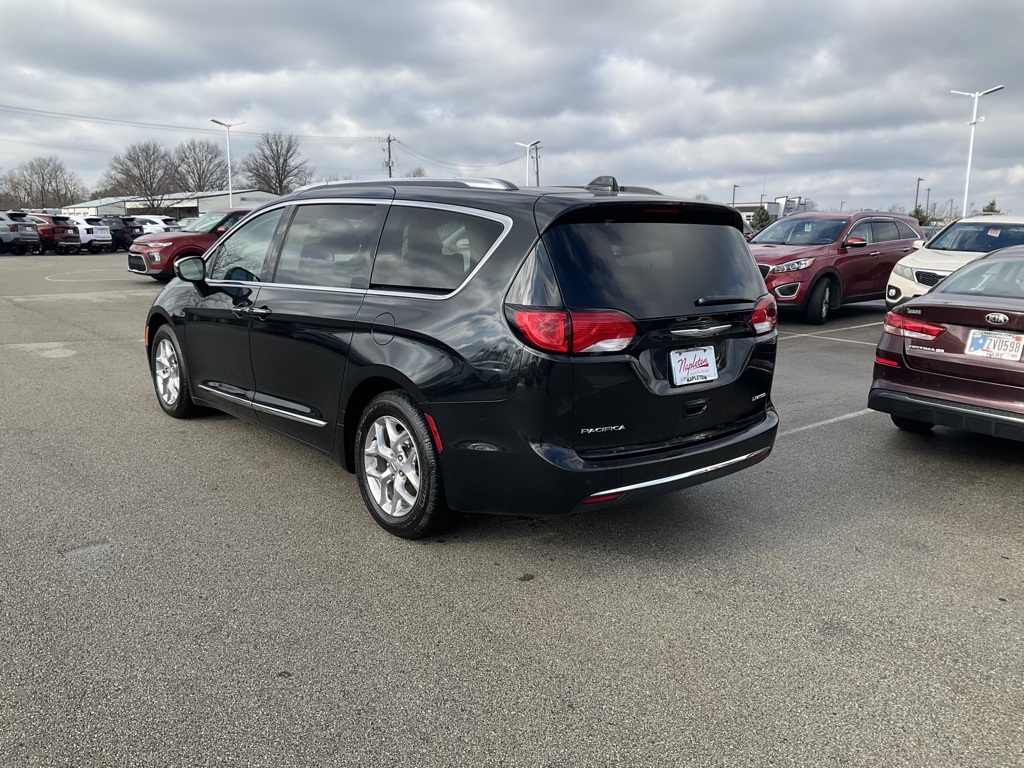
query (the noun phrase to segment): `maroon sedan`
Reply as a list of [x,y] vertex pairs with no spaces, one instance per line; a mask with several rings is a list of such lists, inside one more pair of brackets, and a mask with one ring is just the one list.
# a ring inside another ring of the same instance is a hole
[[957,270],[928,293],[902,304],[886,315],[883,335],[877,348],[868,407],[888,413],[898,428],[923,434],[938,425],[1024,442],[1024,245],[998,250]]

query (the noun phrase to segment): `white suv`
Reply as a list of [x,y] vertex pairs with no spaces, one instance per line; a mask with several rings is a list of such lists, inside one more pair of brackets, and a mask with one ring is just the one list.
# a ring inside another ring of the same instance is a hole
[[95,254],[112,249],[113,242],[110,228],[102,223],[102,219],[97,216],[69,216],[70,222],[77,227],[80,236],[81,248]]
[[922,240],[914,243],[917,250],[904,257],[896,264],[889,277],[885,295],[886,305],[890,309],[927,292],[942,279],[969,262],[997,249],[1024,244],[1024,217],[989,214],[962,218],[945,227],[926,243]]
[[174,231],[180,231],[181,227],[177,221],[171,217],[155,215],[136,215],[134,218],[136,223],[142,225],[145,234],[171,232]]

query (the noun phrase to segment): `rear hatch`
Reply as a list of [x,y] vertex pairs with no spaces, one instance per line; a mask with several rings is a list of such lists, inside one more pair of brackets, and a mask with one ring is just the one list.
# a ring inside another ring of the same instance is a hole
[[532,258],[547,261],[568,319],[571,341],[572,446],[587,459],[598,460],[658,452],[743,430],[764,418],[770,399],[775,350],[775,307],[740,230],[740,216],[730,209],[716,205],[666,202],[627,203],[609,202],[572,210],[552,223]]
[[111,235],[110,228],[102,223],[102,219],[97,217],[89,217],[85,219],[85,234],[88,239],[92,239],[104,241],[111,239]]
[[66,216],[61,216],[53,215],[51,218],[54,228],[54,235],[57,240],[61,242],[80,242],[80,237],[77,226]]
[[22,241],[37,241],[39,236],[36,224],[28,218],[28,214],[12,212],[8,214],[12,221],[10,228],[11,233],[17,233]]

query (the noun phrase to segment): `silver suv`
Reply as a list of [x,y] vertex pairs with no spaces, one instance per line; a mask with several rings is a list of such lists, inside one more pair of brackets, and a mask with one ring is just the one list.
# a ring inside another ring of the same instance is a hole
[[0,211],[0,253],[6,253],[23,254],[39,246],[40,238],[35,224],[25,212],[4,212]]

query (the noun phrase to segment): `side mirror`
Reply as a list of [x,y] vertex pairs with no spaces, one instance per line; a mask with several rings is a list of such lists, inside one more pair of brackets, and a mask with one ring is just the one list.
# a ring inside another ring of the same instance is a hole
[[849,237],[845,242],[845,246],[852,248],[860,248],[864,247],[868,244],[866,238],[856,237]]
[[218,226],[215,230],[215,232],[219,233],[223,233],[227,231],[228,227],[221,225],[223,226]]
[[911,246],[915,249],[920,249],[924,246],[925,240],[921,239],[917,240],[915,240]]
[[200,256],[196,255],[183,258],[176,261],[173,268],[175,275],[182,280],[193,283],[202,282],[205,278],[205,260]]

